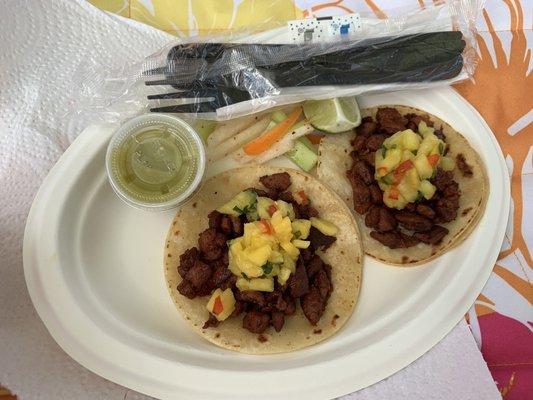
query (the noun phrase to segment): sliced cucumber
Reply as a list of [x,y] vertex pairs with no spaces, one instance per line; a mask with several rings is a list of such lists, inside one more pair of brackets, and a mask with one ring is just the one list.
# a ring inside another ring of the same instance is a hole
[[303,170],[307,172],[313,169],[316,164],[318,160],[318,157],[316,149],[310,141],[306,138],[300,138],[295,141],[294,147],[286,153],[286,156],[299,167]]
[[317,146],[314,145],[308,138],[304,136],[305,137],[300,137],[298,140],[302,142],[304,144],[311,150],[316,153],[317,153]]
[[280,111],[278,111],[271,114],[271,119],[265,130],[265,132],[270,130],[276,126],[277,124],[281,122],[287,118],[286,114]]

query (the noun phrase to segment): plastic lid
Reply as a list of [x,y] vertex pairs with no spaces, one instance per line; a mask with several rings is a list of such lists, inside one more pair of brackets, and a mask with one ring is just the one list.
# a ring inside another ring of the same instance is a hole
[[193,128],[180,118],[164,114],[147,114],[129,120],[118,129],[109,143],[106,156],[106,168],[109,181],[117,195],[127,203],[138,208],[150,210],[167,210],[185,203],[199,187],[205,171],[205,150],[201,138]]

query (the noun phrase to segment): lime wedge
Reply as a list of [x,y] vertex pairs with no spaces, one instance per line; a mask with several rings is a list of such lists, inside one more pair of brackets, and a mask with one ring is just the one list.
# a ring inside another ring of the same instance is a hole
[[336,98],[324,100],[311,100],[304,102],[303,106],[304,114],[314,128],[329,133],[336,133],[348,131],[359,125],[361,121],[360,111],[357,103],[354,97],[346,97],[342,98]]

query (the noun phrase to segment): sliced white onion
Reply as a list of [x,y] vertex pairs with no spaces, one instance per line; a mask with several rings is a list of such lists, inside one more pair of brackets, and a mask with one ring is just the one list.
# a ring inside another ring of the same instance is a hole
[[243,148],[240,148],[231,154],[230,157],[240,164],[244,164],[253,162],[256,163],[264,163],[281,155],[292,149],[294,142],[297,138],[301,137],[313,132],[314,128],[309,124],[300,126],[296,129],[291,131],[285,135],[266,151],[258,155],[254,155],[252,156],[245,153]]
[[257,137],[263,132],[264,132],[270,122],[270,116],[265,116],[252,125],[224,141],[215,145],[208,144],[207,149],[207,155],[208,163],[211,163],[227,156],[231,153]]

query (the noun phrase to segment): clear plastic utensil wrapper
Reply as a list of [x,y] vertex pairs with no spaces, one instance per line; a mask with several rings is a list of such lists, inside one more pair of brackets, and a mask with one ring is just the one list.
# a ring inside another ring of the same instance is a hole
[[305,100],[353,96],[368,92],[426,88],[452,84],[471,77],[477,61],[475,28],[480,2],[476,0],[449,0],[421,9],[417,7],[399,8],[385,20],[379,19],[369,12],[315,19],[296,20],[278,28],[261,31],[261,27],[254,27],[254,31],[237,30],[216,36],[192,36],[171,42],[144,60],[112,70],[98,64],[98,60],[87,60],[78,67],[77,79],[83,94],[71,111],[93,114],[97,119],[114,122],[143,111],[186,114],[204,119],[225,120]]

